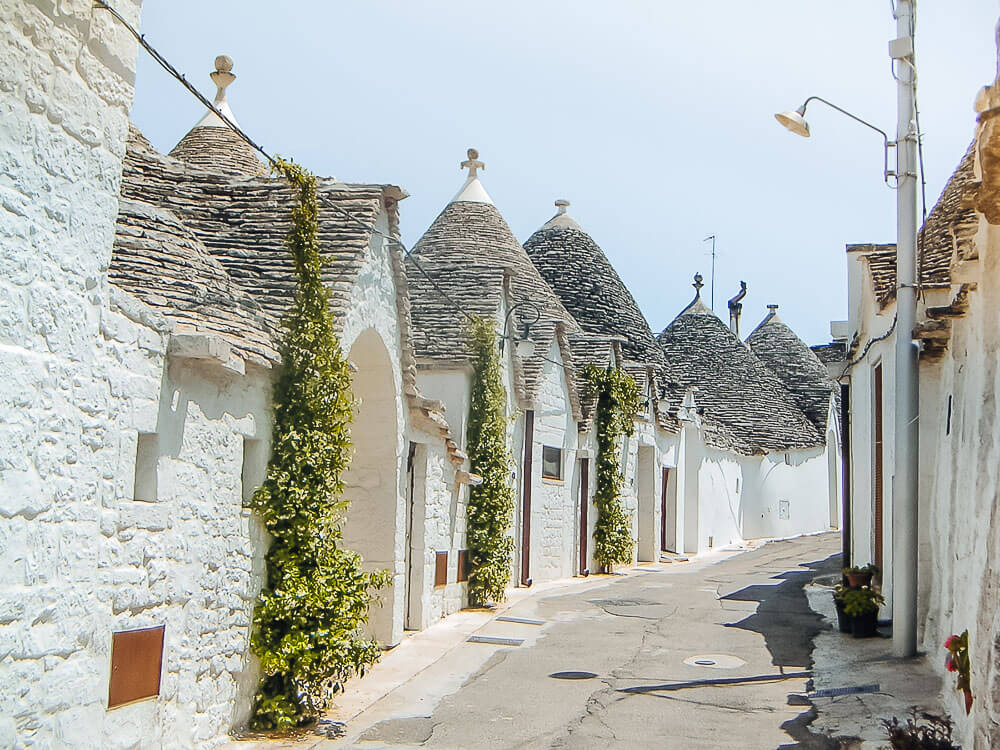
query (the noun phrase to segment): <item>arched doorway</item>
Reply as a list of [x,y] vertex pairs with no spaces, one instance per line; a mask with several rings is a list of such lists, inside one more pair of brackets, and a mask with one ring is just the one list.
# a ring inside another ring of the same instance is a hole
[[374,604],[369,613],[368,631],[383,645],[394,645],[402,636],[405,595],[402,529],[399,522],[403,508],[400,477],[400,433],[397,416],[397,397],[394,374],[387,349],[376,331],[370,328],[359,335],[352,345],[348,359],[356,368],[352,380],[352,387],[357,406],[351,431],[355,454],[344,476],[345,496],[351,502],[343,528],[344,546],[362,555],[365,570],[388,569],[392,575],[392,585],[380,592],[381,606]]

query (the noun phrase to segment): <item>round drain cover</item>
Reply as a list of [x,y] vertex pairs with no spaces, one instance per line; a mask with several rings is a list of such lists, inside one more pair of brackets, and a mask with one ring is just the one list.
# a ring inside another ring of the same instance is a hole
[[567,680],[577,680],[592,679],[597,677],[597,674],[589,671],[561,671],[549,675],[551,678]]
[[700,655],[694,655],[685,659],[684,663],[690,666],[718,669],[732,669],[740,667],[746,664],[745,661],[735,656],[723,654],[704,654]]

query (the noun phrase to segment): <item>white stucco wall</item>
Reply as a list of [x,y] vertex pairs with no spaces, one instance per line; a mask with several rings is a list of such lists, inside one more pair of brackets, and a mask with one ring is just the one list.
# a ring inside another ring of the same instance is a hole
[[[947,708],[956,725],[956,737],[963,747],[994,747],[1000,740],[1000,710],[995,697],[1000,694],[1000,509],[1000,422],[997,411],[997,395],[1000,391],[1000,251],[1000,229],[982,221],[975,242],[981,259],[965,271],[979,282],[966,316],[954,320],[947,352],[940,363],[921,365],[921,419],[920,423],[921,473],[921,550],[919,571],[921,642],[936,667],[942,679],[942,690]],[[961,694],[954,690],[954,675],[943,670],[943,642],[947,636],[967,629],[971,636],[973,693],[976,697],[971,716],[966,716]],[[948,395],[952,398],[950,431],[947,422]]]
[[823,448],[812,448],[748,457],[742,460],[744,502],[744,537],[749,538],[780,538],[830,529],[829,462],[827,451]]
[[[578,464],[576,460],[577,432],[569,398],[569,392],[558,345],[554,340],[546,355],[534,410],[534,428],[532,452],[531,545],[531,576],[533,581],[544,581],[574,575],[573,562],[576,556],[574,548],[578,543],[573,531],[578,528],[578,495],[574,493],[574,487],[578,487]],[[542,452],[545,445],[562,449],[562,480],[548,479],[542,477]]]
[[743,521],[742,494],[744,480],[737,456],[705,445],[697,475],[699,511],[699,527],[697,539],[697,551],[702,552],[742,541],[741,525]]

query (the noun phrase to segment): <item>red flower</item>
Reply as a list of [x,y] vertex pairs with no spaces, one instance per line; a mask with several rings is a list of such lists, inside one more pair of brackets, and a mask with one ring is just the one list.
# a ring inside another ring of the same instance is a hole
[[950,650],[959,636],[954,635],[950,635],[945,642],[944,647]]
[[946,657],[945,664],[946,670],[950,672],[956,672],[957,668],[955,664],[951,655],[950,654]]

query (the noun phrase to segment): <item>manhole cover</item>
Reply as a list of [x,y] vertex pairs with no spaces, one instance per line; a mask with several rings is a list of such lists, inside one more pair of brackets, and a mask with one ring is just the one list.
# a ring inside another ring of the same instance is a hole
[[718,669],[732,669],[740,667],[746,664],[745,661],[735,656],[722,654],[703,654],[689,657],[683,662],[690,666]]
[[589,671],[562,671],[548,675],[552,678],[566,680],[579,680],[592,679],[597,677],[597,674]]

